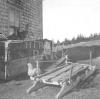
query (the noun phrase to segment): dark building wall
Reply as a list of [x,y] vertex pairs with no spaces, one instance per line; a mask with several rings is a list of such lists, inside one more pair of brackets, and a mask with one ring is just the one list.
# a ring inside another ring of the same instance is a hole
[[28,34],[29,32],[29,34],[27,38],[38,39],[43,38],[43,30],[41,29],[43,29],[42,25],[43,27],[42,20],[42,0],[0,0],[0,32],[6,35],[7,36],[11,34],[12,31],[13,33],[13,28],[11,28],[12,26],[17,27],[21,30],[20,31],[26,30],[25,29],[25,27],[28,23],[29,25]]
[[8,30],[8,23],[9,25],[8,18],[8,8],[5,1],[7,0],[0,0],[0,32],[3,33],[7,34]]

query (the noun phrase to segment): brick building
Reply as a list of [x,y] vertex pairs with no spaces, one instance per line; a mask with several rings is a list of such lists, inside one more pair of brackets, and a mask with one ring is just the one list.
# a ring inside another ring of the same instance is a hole
[[21,31],[25,30],[25,26],[28,24],[29,24],[28,33],[28,34],[27,38],[38,39],[39,39],[43,38],[43,34],[42,27],[43,26],[42,21],[42,0],[0,0],[0,33],[2,33],[6,36],[12,35],[11,34],[13,31],[14,33],[14,28],[11,27],[16,27],[20,29],[20,31]]

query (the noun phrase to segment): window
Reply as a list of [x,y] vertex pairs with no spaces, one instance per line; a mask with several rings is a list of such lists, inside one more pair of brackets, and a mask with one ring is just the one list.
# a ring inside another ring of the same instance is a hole
[[33,56],[35,56],[39,55],[39,51],[37,50],[33,50]]
[[39,42],[39,49],[42,49],[43,47],[43,42]]
[[17,9],[11,8],[9,10],[9,24],[10,30],[10,34],[14,33],[14,27],[19,27],[20,22],[19,24],[20,20],[20,13]]

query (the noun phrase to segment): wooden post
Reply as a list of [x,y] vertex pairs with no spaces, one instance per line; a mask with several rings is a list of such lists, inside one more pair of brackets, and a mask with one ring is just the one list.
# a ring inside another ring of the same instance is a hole
[[71,80],[72,74],[73,66],[71,66],[69,76],[69,81],[71,84]]
[[92,65],[92,48],[90,48],[90,65]]
[[62,49],[62,57],[64,57],[64,44],[63,42]]
[[7,65],[5,65],[5,81],[7,78]]
[[64,57],[64,50],[62,48],[62,57]]
[[7,59],[8,47],[9,42],[5,42],[5,81],[7,78]]
[[40,73],[39,62],[37,59],[36,63],[36,67],[38,71],[38,74],[37,75],[41,74]]
[[53,40],[51,43],[51,59],[54,59],[53,47]]

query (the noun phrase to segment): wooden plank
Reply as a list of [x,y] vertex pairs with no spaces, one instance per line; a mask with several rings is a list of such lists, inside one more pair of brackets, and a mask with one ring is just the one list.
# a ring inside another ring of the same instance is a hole
[[[53,78],[51,78],[51,81],[57,81],[55,82],[64,81],[66,79],[70,78],[70,70],[71,68],[67,71],[64,71],[64,72],[58,75]],[[72,70],[72,74],[71,75],[73,75],[77,73],[78,71],[82,70],[82,67],[80,66],[75,66]]]
[[[49,80],[51,82],[60,82],[64,81],[64,80],[69,78],[70,76],[70,68],[63,68],[65,69],[61,69],[59,73],[59,70],[58,72],[54,74],[54,73],[43,77],[40,79],[42,79],[48,82],[49,84]],[[89,65],[85,65],[85,68],[83,64],[82,65],[80,64],[76,64],[72,71],[72,76],[73,76],[78,73],[78,72],[83,70],[87,68],[88,68]],[[64,72],[64,70],[65,70],[65,71]],[[66,72],[66,70],[67,70],[67,71]],[[58,75],[57,76],[57,74],[58,74]]]
[[77,63],[73,64],[72,64],[68,66],[62,68],[58,70],[55,70],[55,72],[51,72],[51,73],[46,75],[40,78],[43,79],[48,80],[49,79],[60,75],[64,72],[68,72],[72,66],[73,68],[74,66],[73,70],[74,72],[80,70],[78,69],[82,68],[82,65],[81,65]]

